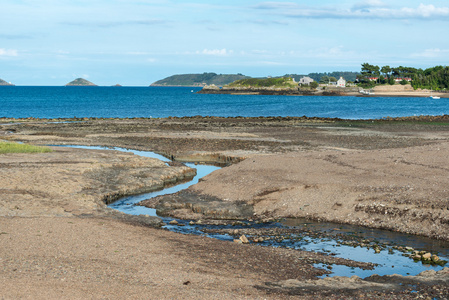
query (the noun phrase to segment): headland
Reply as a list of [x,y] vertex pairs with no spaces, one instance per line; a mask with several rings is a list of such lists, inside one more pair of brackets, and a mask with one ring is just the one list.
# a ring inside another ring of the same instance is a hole
[[[424,97],[437,96],[441,98],[449,98],[449,92],[445,91],[439,91],[437,92],[426,89],[419,89],[415,90],[409,85],[383,85],[374,87],[371,89],[366,89],[359,87],[345,87],[321,86],[316,88],[302,87],[297,86],[281,87],[275,85],[262,87],[258,86],[245,86],[231,85],[220,87],[213,85],[206,85],[197,93],[204,94],[220,94],[243,95],[276,95],[299,96],[348,96],[371,97]],[[369,91],[369,93],[365,93],[364,91]]]

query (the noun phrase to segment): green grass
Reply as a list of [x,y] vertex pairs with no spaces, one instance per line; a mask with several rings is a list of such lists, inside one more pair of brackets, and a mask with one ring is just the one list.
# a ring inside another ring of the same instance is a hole
[[297,83],[293,82],[292,78],[287,77],[283,77],[281,78],[253,78],[238,80],[228,85],[230,87],[273,87],[284,88],[286,87],[291,88],[296,87],[299,85]]
[[46,147],[30,145],[26,144],[22,144],[11,142],[1,142],[0,140],[0,154],[11,153],[42,153],[49,152],[53,151],[50,148]]

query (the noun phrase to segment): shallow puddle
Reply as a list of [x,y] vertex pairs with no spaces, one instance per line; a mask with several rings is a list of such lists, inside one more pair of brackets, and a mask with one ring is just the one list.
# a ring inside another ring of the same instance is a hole
[[[168,224],[175,219],[162,217],[163,221],[167,224],[164,228],[178,233],[202,235],[223,240],[233,241],[243,232],[254,229],[254,234],[250,231],[247,236],[250,241],[256,238],[262,237],[263,241],[257,243],[262,246],[283,247],[324,253],[338,257],[363,262],[369,262],[378,265],[372,270],[367,270],[339,265],[326,265],[318,264],[314,266],[330,270],[332,274],[322,276],[351,276],[355,275],[364,278],[374,274],[383,275],[399,274],[404,275],[416,275],[426,270],[441,270],[444,266],[424,264],[420,261],[416,262],[409,257],[412,250],[425,251],[438,255],[441,260],[449,260],[449,243],[412,235],[383,230],[371,229],[358,226],[316,222],[304,219],[288,219],[275,223],[238,222],[226,225],[211,225],[201,224],[188,220],[175,220],[179,223],[175,225]],[[156,196],[175,193],[197,183],[199,179],[220,168],[219,167],[206,165],[185,163],[188,167],[197,168],[197,175],[192,181],[174,186],[163,190],[145,194],[125,197],[109,205],[109,207],[128,214],[157,216],[156,210],[136,205],[142,201]],[[152,152],[131,150],[122,148],[111,148],[79,146],[70,146],[87,149],[108,149],[129,152],[142,156],[156,158],[167,162],[171,160]],[[286,231],[275,235],[270,234],[275,228],[277,232]],[[233,233],[236,229],[239,233]]]

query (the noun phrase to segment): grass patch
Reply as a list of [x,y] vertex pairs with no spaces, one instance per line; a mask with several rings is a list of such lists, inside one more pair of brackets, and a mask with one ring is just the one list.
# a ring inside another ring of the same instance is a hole
[[294,82],[292,78],[288,77],[283,77],[279,78],[254,78],[244,79],[238,80],[226,86],[231,87],[258,87],[256,88],[265,87],[288,88],[298,88],[298,83]]
[[11,142],[1,142],[0,140],[0,154],[11,153],[44,153],[53,151],[50,148],[46,147],[30,145],[26,144],[22,144]]

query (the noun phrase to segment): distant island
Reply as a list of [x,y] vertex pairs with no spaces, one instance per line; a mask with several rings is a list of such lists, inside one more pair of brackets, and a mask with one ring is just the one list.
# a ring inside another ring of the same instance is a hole
[[9,83],[1,79],[0,80],[0,86],[14,86],[14,84]]
[[65,86],[98,86],[93,83],[85,79],[81,78],[78,78],[66,84]]
[[203,87],[207,85],[211,85],[222,86],[226,85],[230,83],[241,79],[250,78],[250,77],[240,74],[227,74],[205,73],[200,74],[186,74],[174,75],[158,81],[154,82],[149,86],[194,86]]

